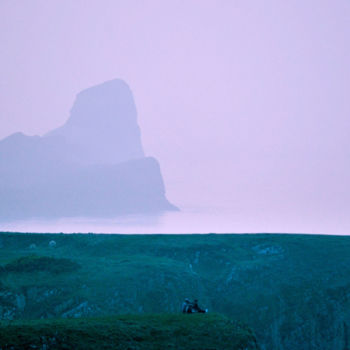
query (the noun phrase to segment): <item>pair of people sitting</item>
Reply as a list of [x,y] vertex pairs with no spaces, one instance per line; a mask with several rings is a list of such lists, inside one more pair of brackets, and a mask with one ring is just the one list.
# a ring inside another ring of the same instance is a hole
[[201,309],[198,304],[198,300],[196,299],[192,302],[187,298],[186,298],[183,304],[182,308],[182,312],[185,313],[206,313],[207,311],[207,309]]

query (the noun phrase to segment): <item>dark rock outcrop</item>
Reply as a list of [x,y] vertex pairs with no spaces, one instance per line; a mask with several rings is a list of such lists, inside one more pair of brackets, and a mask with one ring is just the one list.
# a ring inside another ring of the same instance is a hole
[[16,133],[0,141],[0,219],[13,219],[33,217],[94,216],[111,216],[129,213],[152,213],[177,209],[165,198],[165,190],[158,162],[153,158],[145,157],[141,142],[140,132],[137,122],[137,114],[132,94],[128,86],[122,80],[112,80],[79,93],[73,106],[70,117],[65,124],[41,137],[37,136],[27,136],[21,133]]

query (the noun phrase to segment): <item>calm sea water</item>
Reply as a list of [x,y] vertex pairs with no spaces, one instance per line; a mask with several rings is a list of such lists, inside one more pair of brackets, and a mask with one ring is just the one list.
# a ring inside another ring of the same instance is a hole
[[346,222],[340,218],[334,217],[325,217],[321,220],[311,215],[302,215],[302,213],[280,213],[269,212],[262,209],[253,211],[230,208],[185,207],[179,212],[170,212],[157,216],[133,215],[106,219],[102,218],[64,218],[52,220],[42,220],[37,219],[9,222],[0,222],[0,231],[55,233],[59,232],[68,233],[119,233],[123,234],[178,233],[184,234],[193,233],[298,233],[321,234],[333,234],[346,235],[350,233],[350,227],[347,227]]

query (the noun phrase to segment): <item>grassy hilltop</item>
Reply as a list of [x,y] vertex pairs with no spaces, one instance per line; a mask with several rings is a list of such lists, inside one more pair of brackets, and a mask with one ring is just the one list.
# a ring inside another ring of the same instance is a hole
[[92,349],[132,349],[149,350],[153,349],[212,350],[218,349],[227,350],[241,349],[256,350],[257,348],[254,335],[248,328],[219,315],[203,315],[145,314],[143,315],[130,315],[96,318],[61,319],[57,320],[18,321],[6,326],[0,326],[0,346],[6,350],[12,348],[16,349],[31,348],[63,349],[87,350]]
[[298,235],[100,235],[28,234],[0,233],[0,317],[6,322],[11,319],[24,320],[43,318],[103,317],[121,314],[137,314],[141,315],[179,313],[184,298],[198,298],[200,304],[211,312],[223,314],[230,319],[242,321],[254,330],[261,349],[346,349],[350,343],[348,328],[350,324],[350,237]]

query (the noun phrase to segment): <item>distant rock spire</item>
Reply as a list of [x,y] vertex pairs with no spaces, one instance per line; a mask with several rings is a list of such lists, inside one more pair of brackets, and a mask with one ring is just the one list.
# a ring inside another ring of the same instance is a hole
[[14,134],[0,141],[0,219],[14,219],[32,217],[99,216],[113,216],[130,213],[157,213],[167,210],[178,209],[168,202],[165,196],[165,189],[158,162],[153,158],[145,157],[142,147],[139,127],[137,123],[137,112],[131,91],[127,84],[121,80],[116,79],[84,90],[78,94],[69,119],[65,124],[42,137],[36,136],[27,136],[21,133]]
[[140,130],[137,122],[137,113],[132,93],[127,84],[123,80],[115,79],[93,87],[84,90],[78,94],[71,110],[70,118],[63,126],[48,133],[45,137],[61,136],[69,146],[70,154],[73,150],[76,162],[91,164],[114,164],[129,160],[143,157],[144,154],[141,142]]

